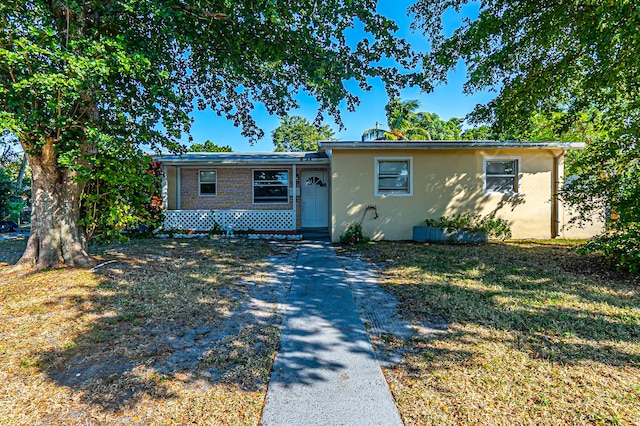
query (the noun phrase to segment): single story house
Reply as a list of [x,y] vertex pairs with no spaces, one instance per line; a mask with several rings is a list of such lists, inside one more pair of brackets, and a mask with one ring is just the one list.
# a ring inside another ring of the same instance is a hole
[[537,142],[533,143],[482,141],[321,141],[319,152],[267,153],[189,153],[181,155],[163,155],[155,158],[162,163],[165,228],[198,231],[211,230],[217,222],[223,229],[246,230],[269,233],[295,233],[305,228],[326,229],[335,242],[351,223],[362,223],[364,233],[374,240],[407,240],[412,238],[413,226],[419,225],[426,219],[470,211],[505,219],[510,222],[513,238],[588,238],[603,231],[603,220],[597,216],[591,225],[582,228],[571,224],[572,212],[557,198],[564,179],[564,157],[567,150],[584,148],[582,143]]

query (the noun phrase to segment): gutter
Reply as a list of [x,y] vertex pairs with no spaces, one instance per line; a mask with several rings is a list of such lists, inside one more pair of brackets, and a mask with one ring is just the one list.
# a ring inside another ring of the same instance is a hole
[[194,165],[206,165],[229,166],[246,165],[257,166],[265,164],[284,166],[312,164],[329,164],[330,160],[327,158],[301,158],[294,160],[272,159],[265,159],[261,158],[234,160],[229,159],[223,160],[186,159],[175,156],[164,156],[160,155],[154,157],[155,160],[160,162],[165,165],[177,165],[181,166]]
[[385,141],[370,142],[354,141],[324,141],[319,143],[320,151],[340,149],[352,150],[377,149],[385,150],[396,149],[432,150],[489,149],[542,149],[559,148],[564,150],[573,149],[581,149],[585,148],[585,143],[581,142],[526,142],[504,141],[395,141],[391,142]]

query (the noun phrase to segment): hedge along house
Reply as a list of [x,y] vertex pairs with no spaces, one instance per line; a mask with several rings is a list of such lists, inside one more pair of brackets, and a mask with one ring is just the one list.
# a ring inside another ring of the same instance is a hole
[[592,224],[581,228],[571,224],[572,211],[557,198],[564,179],[564,157],[567,149],[582,149],[583,143],[535,143],[476,141],[398,141],[352,142],[332,141],[320,143],[321,149],[331,157],[331,238],[336,242],[350,223],[362,223],[365,234],[375,240],[407,240],[412,238],[413,226],[422,224],[425,219],[470,212],[506,219],[510,224],[514,238],[589,238],[604,230],[603,219],[594,215]]
[[165,212],[164,228],[168,230],[207,231],[213,229],[216,223],[224,230],[231,229],[235,231],[253,231],[265,233],[293,233],[302,228],[328,228],[329,219],[329,157],[324,153],[188,153],[181,155],[162,155],[155,158],[161,162],[163,171],[163,200]]
[[320,151],[313,153],[195,153],[161,156],[156,159],[162,163],[166,229],[208,231],[217,223],[224,229],[247,230],[269,233],[294,233],[303,228],[326,228],[335,243],[350,223],[362,223],[365,234],[375,240],[407,240],[412,238],[413,226],[422,224],[425,219],[452,215],[468,211],[505,219],[510,223],[514,238],[588,238],[603,231],[603,221],[597,217],[592,225],[581,228],[571,225],[572,212],[557,198],[564,178],[564,155],[567,150],[584,148],[580,143],[533,143],[478,141],[381,141],[371,142],[329,141],[319,143]]

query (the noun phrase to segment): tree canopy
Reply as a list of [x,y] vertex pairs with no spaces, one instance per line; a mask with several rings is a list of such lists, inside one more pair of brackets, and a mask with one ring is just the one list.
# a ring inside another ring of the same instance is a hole
[[187,147],[187,152],[232,152],[232,148],[229,146],[220,146],[216,144],[209,140],[206,140],[203,144],[197,143],[191,145]]
[[[33,202],[32,233],[20,264],[48,268],[64,263],[70,266],[89,264],[86,236],[80,226],[82,196],[103,153],[125,159],[141,156],[140,145],[180,150],[180,137],[190,129],[192,108],[209,108],[241,127],[243,135],[253,140],[264,135],[250,115],[256,103],[261,103],[269,113],[283,116],[298,105],[295,96],[303,90],[319,102],[319,115],[326,112],[341,125],[338,107],[343,100],[351,111],[359,100],[345,88],[345,81],[352,80],[365,90],[370,88],[370,78],[380,78],[392,95],[407,82],[425,82],[414,74],[415,59],[407,42],[396,37],[397,24],[376,12],[376,2],[342,0],[282,2],[195,0],[190,2],[149,0],[85,1],[6,0],[0,3],[0,129],[14,132],[28,155],[33,174]],[[357,24],[365,30],[361,40],[347,40],[347,32]]]
[[[548,135],[568,133],[581,134],[588,145],[568,172],[576,175],[563,195],[586,214],[597,209],[617,212],[610,223],[614,233],[626,239],[622,256],[640,252],[640,237],[633,242],[625,236],[639,235],[640,207],[640,152],[637,148],[640,137],[640,45],[640,9],[635,1],[613,0],[594,2],[550,2],[539,0],[509,2],[481,0],[478,19],[465,21],[449,35],[443,32],[443,14],[450,9],[459,10],[467,0],[418,0],[410,10],[416,17],[414,27],[422,30],[432,43],[432,50],[425,60],[425,65],[434,81],[446,82],[446,74],[462,59],[468,67],[467,92],[490,89],[497,91],[497,96],[487,104],[477,106],[469,117],[472,122],[491,124],[495,133],[517,135],[534,128],[537,119],[549,120]],[[635,256],[635,268],[640,269],[640,255]]]
[[365,140],[420,140],[425,138],[425,132],[418,126],[417,119],[418,109],[421,103],[417,100],[401,100],[397,98],[393,98],[385,107],[388,129],[380,128],[377,122],[375,128],[368,129],[363,132],[362,139]]
[[419,111],[420,105],[419,100],[401,100],[394,97],[385,107],[388,129],[378,127],[366,130],[362,136],[363,140],[456,140],[462,137],[462,127],[463,119],[453,117],[448,120],[441,119],[438,114]]
[[275,152],[302,152],[317,151],[318,147],[318,141],[327,140],[332,140],[334,137],[334,133],[330,126],[326,125],[316,125],[304,117],[300,116],[286,116],[281,118],[279,126],[272,132],[272,138]]

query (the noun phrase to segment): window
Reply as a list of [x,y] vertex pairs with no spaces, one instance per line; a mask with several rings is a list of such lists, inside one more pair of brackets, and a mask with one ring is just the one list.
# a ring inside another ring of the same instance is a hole
[[254,170],[253,175],[253,199],[254,203],[289,203],[288,187],[289,183],[289,172],[285,170]]
[[514,194],[518,193],[519,182],[519,158],[513,158],[495,157],[493,158],[485,158],[484,167],[485,175],[484,190],[485,194]]
[[217,193],[217,172],[214,170],[200,170],[199,173],[199,195],[203,196],[215,196]]
[[375,158],[375,195],[379,196],[388,195],[412,195],[412,163],[411,158],[385,157]]

